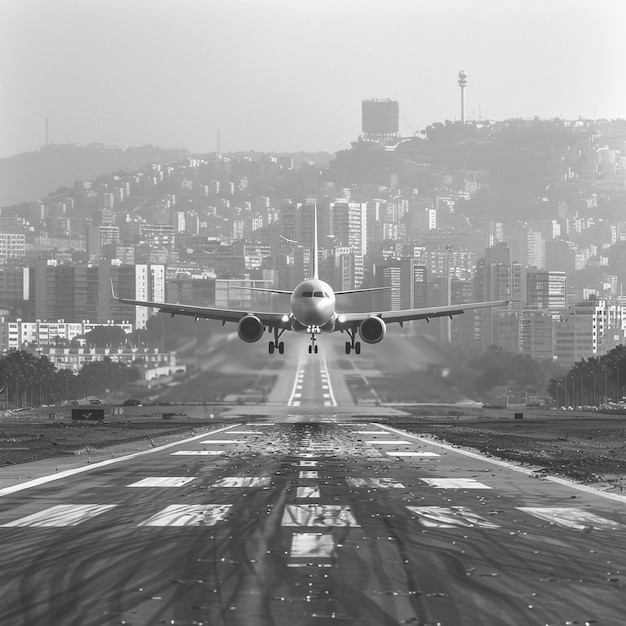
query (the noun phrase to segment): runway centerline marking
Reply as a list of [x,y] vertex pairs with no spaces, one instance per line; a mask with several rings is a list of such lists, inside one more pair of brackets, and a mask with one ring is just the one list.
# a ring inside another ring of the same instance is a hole
[[297,487],[297,498],[309,498],[320,499],[320,491],[319,487]]
[[37,486],[62,479],[77,474],[90,471],[109,465],[137,458],[146,455],[151,454],[188,443],[238,426],[241,424],[234,424],[175,442],[173,442],[146,450],[129,454],[118,458],[109,459],[78,468],[74,468],[38,478],[16,485],[0,489],[0,497]]
[[287,505],[285,508],[282,521],[282,526],[325,527],[359,527],[349,506],[335,505],[307,504],[298,504],[296,505]]

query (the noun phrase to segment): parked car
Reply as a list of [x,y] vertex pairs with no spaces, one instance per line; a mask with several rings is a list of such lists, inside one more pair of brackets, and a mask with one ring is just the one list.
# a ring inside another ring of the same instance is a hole
[[141,401],[137,399],[131,398],[125,400],[122,404],[122,406],[141,406]]
[[89,401],[90,405],[101,405],[104,403],[99,399],[90,399]]

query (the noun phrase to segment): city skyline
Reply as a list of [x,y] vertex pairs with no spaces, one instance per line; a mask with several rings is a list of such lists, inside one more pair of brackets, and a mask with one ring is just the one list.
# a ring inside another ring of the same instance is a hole
[[469,74],[465,98],[465,119],[503,119],[516,117],[609,118],[626,117],[626,85],[620,78],[620,26],[626,16],[626,5],[614,0],[564,2],[512,1],[505,4],[493,0],[426,2],[331,1],[258,3],[251,0],[226,2],[188,0],[174,5],[163,1],[86,3],[75,0],[0,2],[3,29],[0,68],[0,114],[5,121],[0,138],[0,157],[38,149],[46,140],[45,121],[48,117],[50,143],[112,143],[186,148],[199,153],[217,150],[219,140],[221,151],[334,151],[347,147],[360,133],[360,101],[371,98],[392,98],[400,103],[400,134],[407,137],[437,121],[460,119],[458,72],[463,69]]

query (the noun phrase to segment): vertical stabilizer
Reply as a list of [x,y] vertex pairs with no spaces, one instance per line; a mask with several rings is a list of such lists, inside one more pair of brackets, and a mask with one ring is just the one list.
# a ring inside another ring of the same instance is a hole
[[318,281],[319,277],[319,272],[318,265],[319,261],[318,244],[318,233],[317,210],[317,206],[318,205],[314,204],[313,225],[313,247],[312,251],[313,273],[313,279]]

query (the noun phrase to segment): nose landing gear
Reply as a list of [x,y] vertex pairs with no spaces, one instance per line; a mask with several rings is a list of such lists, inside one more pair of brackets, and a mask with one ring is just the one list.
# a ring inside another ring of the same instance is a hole
[[309,326],[306,331],[310,333],[311,344],[309,346],[309,354],[315,353],[316,355],[318,352],[318,347],[316,343],[316,335],[320,332],[320,328],[315,326]]

